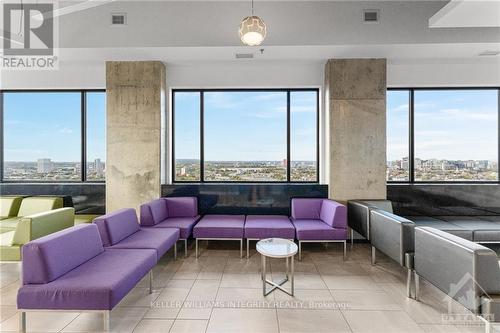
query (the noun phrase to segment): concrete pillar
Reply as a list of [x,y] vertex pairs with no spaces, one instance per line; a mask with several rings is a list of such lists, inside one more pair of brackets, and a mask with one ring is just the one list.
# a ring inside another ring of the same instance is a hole
[[325,85],[327,92],[326,102],[329,119],[329,192],[330,198],[342,201],[353,199],[386,199],[386,59],[332,59],[327,62],[325,70]]
[[106,169],[106,211],[110,212],[122,208],[130,207],[138,210],[140,204],[159,197],[161,193],[160,170],[161,144],[161,115],[165,110],[165,96],[166,72],[165,65],[158,61],[133,61],[129,62],[111,61],[106,63],[107,116],[106,127],[107,146]]

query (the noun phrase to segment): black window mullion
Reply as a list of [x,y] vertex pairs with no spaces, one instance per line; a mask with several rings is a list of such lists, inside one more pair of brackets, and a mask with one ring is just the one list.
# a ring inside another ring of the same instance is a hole
[[290,99],[290,90],[288,90],[287,93],[287,146],[287,153],[286,174],[286,181],[290,183],[291,177],[291,146],[290,148],[291,142],[291,120]]
[[204,160],[204,91],[200,91],[200,178],[199,178],[201,182],[205,182],[204,165],[205,161]]
[[87,169],[87,130],[87,105],[86,100],[87,96],[86,91],[81,91],[81,181],[84,182],[86,181],[87,173],[86,175]]
[[415,159],[414,130],[414,93],[414,89],[410,89],[409,92],[409,154],[408,158],[409,168],[409,177],[408,179],[410,183],[415,183]]

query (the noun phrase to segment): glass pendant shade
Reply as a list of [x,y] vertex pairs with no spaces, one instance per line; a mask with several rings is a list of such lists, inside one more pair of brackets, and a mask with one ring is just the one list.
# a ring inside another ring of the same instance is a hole
[[266,26],[264,22],[260,17],[256,16],[250,16],[245,18],[244,18],[240,25],[239,31],[240,39],[245,45],[252,46],[260,45],[266,36]]

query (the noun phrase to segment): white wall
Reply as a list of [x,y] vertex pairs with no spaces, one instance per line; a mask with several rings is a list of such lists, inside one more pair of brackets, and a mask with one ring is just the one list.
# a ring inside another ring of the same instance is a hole
[[[215,62],[171,63],[167,62],[167,85],[171,87],[285,87],[315,87],[323,85],[323,73],[325,61],[278,61],[246,60],[226,62]],[[489,59],[476,57],[476,59],[459,61],[405,60],[406,61],[388,60],[388,69],[387,81],[389,87],[444,86],[500,86],[500,61],[496,58]],[[0,71],[0,89],[62,89],[103,88],[105,84],[105,72],[104,61],[100,62],[60,62],[59,70],[51,71]]]

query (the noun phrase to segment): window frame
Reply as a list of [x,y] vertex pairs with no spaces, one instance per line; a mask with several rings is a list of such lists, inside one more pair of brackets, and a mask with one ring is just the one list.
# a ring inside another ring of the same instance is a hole
[[[408,149],[409,165],[409,179],[406,181],[391,181],[386,179],[386,184],[435,184],[439,185],[454,184],[460,184],[464,185],[471,184],[500,184],[500,87],[482,87],[475,86],[471,87],[388,87],[386,91],[407,91],[409,104],[408,114],[409,128],[409,145]],[[437,181],[421,181],[415,180],[415,170],[414,166],[415,152],[415,123],[414,119],[415,113],[415,91],[459,91],[461,90],[493,90],[497,92],[497,169],[498,179],[493,181],[485,180],[461,181],[463,180]]]
[[[73,184],[84,183],[92,183],[101,184],[105,183],[105,180],[87,180],[87,94],[90,93],[102,92],[106,93],[106,89],[4,89],[0,91],[0,183],[17,183],[50,184],[69,183]],[[81,165],[80,180],[56,180],[52,181],[40,180],[10,180],[4,178],[4,169],[5,165],[4,156],[4,150],[5,146],[4,135],[5,131],[4,124],[4,93],[80,93],[80,116],[81,144],[80,161]]]
[[[234,88],[220,89],[212,88],[210,89],[171,89],[171,133],[170,137],[171,141],[171,183],[174,184],[268,184],[318,184],[320,181],[320,88]],[[286,138],[287,142],[286,151],[287,156],[286,181],[277,181],[273,180],[267,181],[232,181],[228,180],[222,181],[213,181],[205,180],[204,163],[205,163],[204,154],[204,92],[286,92],[287,107],[286,122],[287,120],[286,130]],[[316,132],[316,179],[311,181],[297,181],[291,180],[291,163],[290,159],[291,153],[291,92],[305,92],[307,91],[316,92],[316,124],[315,128]],[[198,181],[176,180],[175,145],[175,95],[177,92],[181,93],[186,92],[199,93],[200,105],[199,115],[200,119],[200,173]]]

